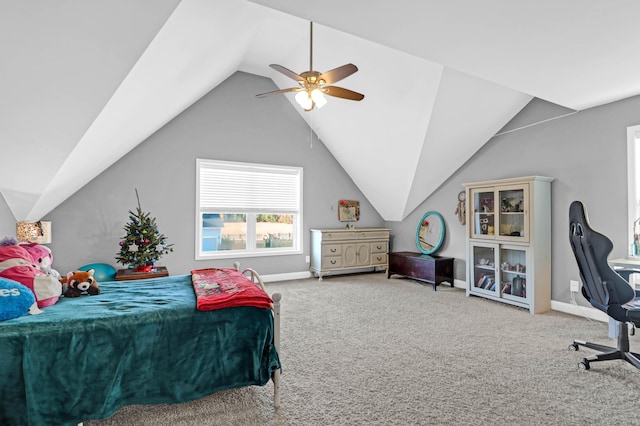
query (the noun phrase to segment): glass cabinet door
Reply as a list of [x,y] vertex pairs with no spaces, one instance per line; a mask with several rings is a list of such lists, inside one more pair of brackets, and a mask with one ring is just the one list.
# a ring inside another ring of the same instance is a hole
[[527,295],[526,282],[526,250],[519,248],[513,248],[501,246],[500,251],[500,276],[501,296],[518,300],[526,299]]
[[501,238],[518,241],[528,241],[528,221],[526,216],[528,211],[528,185],[523,186],[500,189],[497,195],[499,202],[499,224],[497,232]]
[[472,190],[471,192],[473,213],[471,227],[472,238],[494,238],[496,218],[495,217],[496,206],[495,199],[495,190],[492,188],[482,188],[484,189]]
[[471,247],[471,251],[473,266],[473,290],[480,291],[493,292],[497,293],[500,289],[496,282],[496,249],[494,246],[486,245],[477,245],[473,244]]

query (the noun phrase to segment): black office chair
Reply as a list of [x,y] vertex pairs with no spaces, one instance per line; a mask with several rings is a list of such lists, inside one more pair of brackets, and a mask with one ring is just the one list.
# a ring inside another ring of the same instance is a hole
[[578,364],[581,369],[589,370],[591,362],[619,359],[625,360],[640,369],[640,354],[629,351],[629,335],[628,322],[634,327],[640,326],[640,293],[632,288],[628,281],[630,274],[640,272],[639,270],[618,269],[614,270],[608,263],[607,258],[613,247],[613,243],[604,235],[597,232],[590,227],[584,206],[580,201],[574,201],[571,205],[569,210],[570,228],[570,241],[579,269],[582,282],[582,294],[594,307],[606,313],[612,318],[618,322],[618,339],[617,348],[576,340],[569,346],[569,350],[576,351],[582,346],[602,352],[584,359]]

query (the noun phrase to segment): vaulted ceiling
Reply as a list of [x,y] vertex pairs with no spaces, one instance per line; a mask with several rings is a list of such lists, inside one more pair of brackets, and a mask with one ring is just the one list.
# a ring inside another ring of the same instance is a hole
[[[280,89],[296,83],[267,67],[277,62],[297,72],[307,71],[309,62],[308,21],[314,21],[314,69],[324,71],[352,62],[361,70],[337,84],[367,95],[361,103],[332,98],[324,108],[306,114],[294,103],[292,93],[286,96],[385,220],[402,220],[431,194],[534,97],[577,111],[639,94],[640,43],[635,20],[640,12],[640,2],[587,0],[520,2],[505,0],[444,2],[432,0],[365,1],[207,0],[0,0],[0,142],[2,149],[0,192],[17,220],[41,218],[142,141],[238,70],[271,78]],[[91,166],[80,170],[69,165],[85,163],[91,157]]]

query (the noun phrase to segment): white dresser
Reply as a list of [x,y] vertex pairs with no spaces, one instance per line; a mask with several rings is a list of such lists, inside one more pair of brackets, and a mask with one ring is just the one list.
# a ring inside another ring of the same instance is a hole
[[311,263],[310,270],[322,280],[323,275],[343,272],[365,268],[381,269],[388,270],[388,257],[390,230],[385,228],[357,228],[355,229],[311,229]]

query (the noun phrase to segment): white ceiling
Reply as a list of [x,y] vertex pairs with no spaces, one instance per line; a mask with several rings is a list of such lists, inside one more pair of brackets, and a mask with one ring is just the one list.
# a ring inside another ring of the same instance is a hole
[[278,63],[299,73],[309,68],[308,20],[314,21],[314,68],[321,72],[352,62],[361,70],[337,84],[367,95],[361,103],[332,98],[322,110],[305,113],[285,94],[307,122],[313,116],[313,129],[385,220],[403,220],[531,100],[536,97],[576,111],[639,94],[640,45],[635,18],[640,12],[640,1],[571,0],[526,2],[461,0],[450,2],[430,0],[271,1],[263,0],[83,0],[0,0],[0,139],[2,146],[0,191],[17,220],[40,218],[237,70],[269,77],[281,88],[294,86],[294,82],[268,68],[269,63]]

